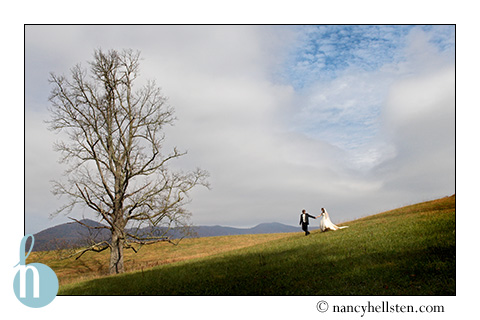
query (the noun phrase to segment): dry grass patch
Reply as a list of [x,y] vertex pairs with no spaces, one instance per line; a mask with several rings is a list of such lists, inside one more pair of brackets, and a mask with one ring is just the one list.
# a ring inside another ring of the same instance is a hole
[[[127,272],[139,271],[149,269],[156,266],[168,264],[175,262],[205,257],[221,253],[244,248],[271,241],[277,240],[292,235],[288,233],[281,233],[277,234],[269,234],[226,236],[184,239],[177,245],[173,245],[169,243],[158,243],[142,247],[137,254],[131,250],[125,251],[125,268]],[[72,254],[72,250],[55,250],[57,251],[35,252],[31,253],[28,259],[27,263],[36,262],[45,264],[51,267],[58,276],[60,285],[97,278],[107,275],[108,271],[109,255],[108,250],[100,253],[91,252],[84,254],[81,258],[77,260],[73,257],[66,259],[64,258]]]

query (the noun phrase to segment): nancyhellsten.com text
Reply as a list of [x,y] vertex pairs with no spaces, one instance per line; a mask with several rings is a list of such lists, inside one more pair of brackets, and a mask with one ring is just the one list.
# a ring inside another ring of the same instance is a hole
[[417,307],[410,305],[394,304],[387,301],[383,301],[379,304],[373,304],[369,301],[364,305],[335,305],[329,306],[328,302],[322,300],[317,303],[317,310],[322,313],[329,311],[336,313],[355,313],[360,314],[361,317],[364,317],[366,313],[441,313],[445,312],[443,305],[421,305]]

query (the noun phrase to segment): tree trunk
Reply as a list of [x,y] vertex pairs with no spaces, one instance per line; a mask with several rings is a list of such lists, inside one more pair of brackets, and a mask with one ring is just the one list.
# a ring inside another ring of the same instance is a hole
[[124,265],[124,243],[125,239],[123,230],[117,229],[116,228],[112,230],[111,252],[110,255],[109,274],[116,274],[125,272]]

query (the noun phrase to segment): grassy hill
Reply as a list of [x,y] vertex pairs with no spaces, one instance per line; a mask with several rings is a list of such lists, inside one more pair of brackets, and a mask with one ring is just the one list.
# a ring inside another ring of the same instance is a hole
[[[100,256],[89,255],[88,261],[53,260],[46,254],[42,257],[38,256],[36,261],[48,264],[56,271],[61,283],[59,295],[455,295],[455,196],[409,206],[346,223],[350,228],[325,233],[315,230],[307,238],[300,232],[293,234],[249,235],[195,239],[188,239],[176,247],[163,244],[143,248],[137,255],[128,255],[127,266],[131,272],[115,276],[106,276],[79,282],[82,277],[91,278],[94,273],[102,272],[108,262],[108,255]],[[66,271],[77,268],[84,263],[85,274],[73,276]]]

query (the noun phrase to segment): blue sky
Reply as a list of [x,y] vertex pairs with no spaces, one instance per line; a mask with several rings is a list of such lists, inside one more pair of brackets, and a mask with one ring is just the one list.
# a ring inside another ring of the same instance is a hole
[[[66,217],[47,218],[62,202],[51,195],[50,180],[62,178],[63,167],[57,163],[58,157],[52,150],[52,143],[59,138],[46,129],[49,88],[47,80],[50,72],[65,73],[78,62],[87,65],[95,48],[132,48],[142,51],[141,81],[154,78],[175,109],[178,120],[167,132],[166,149],[178,146],[180,150],[188,150],[188,155],[174,164],[178,170],[192,170],[198,166],[210,172],[212,190],[195,189],[189,209],[196,225],[223,225],[245,227],[273,221],[294,225],[303,207],[314,214],[326,206],[334,222],[345,221],[410,203],[446,196],[455,193],[455,31],[453,26],[109,26],[79,26],[27,26],[25,36],[25,200],[27,232],[37,232],[46,227],[67,221]],[[75,217],[91,217],[88,209],[78,208],[73,213]]]
[[[439,56],[453,64],[455,56],[454,26],[374,25],[329,25],[325,26],[298,26],[299,35],[296,44],[289,53],[281,72],[281,78],[295,88],[301,98],[298,102],[296,120],[293,129],[301,131],[311,137],[326,140],[340,148],[354,152],[378,141],[377,137],[381,134],[382,111],[390,86],[403,77],[408,77],[420,71],[406,66],[411,59],[409,50],[415,34],[421,34],[425,41],[424,46],[429,46]],[[419,69],[426,67],[420,65]]]
[[428,34],[429,42],[433,43],[440,51],[449,51],[450,55],[454,53],[454,36],[455,31],[453,26],[448,26],[380,25],[327,25],[325,26],[298,26],[299,37],[297,45],[291,50],[289,58],[286,62],[284,73],[286,80],[296,88],[308,87],[311,83],[322,80],[327,81],[334,79],[344,70],[350,68],[371,72],[379,69],[386,64],[403,61],[407,58],[402,51],[406,48],[408,35],[412,29],[417,28]]

